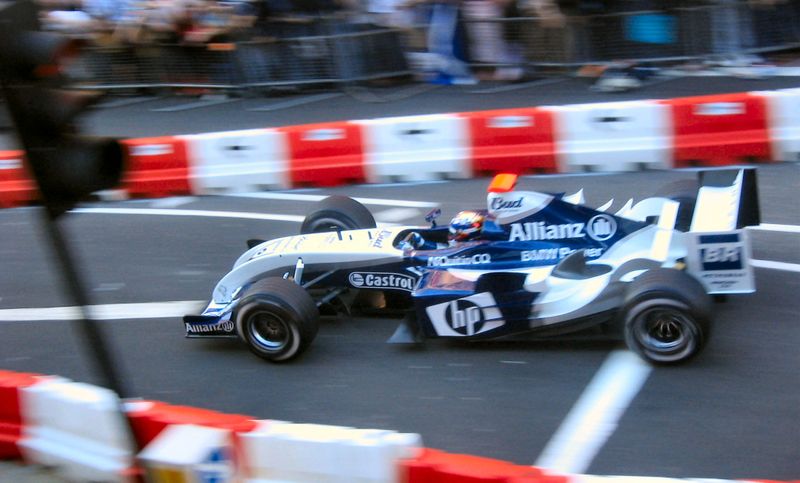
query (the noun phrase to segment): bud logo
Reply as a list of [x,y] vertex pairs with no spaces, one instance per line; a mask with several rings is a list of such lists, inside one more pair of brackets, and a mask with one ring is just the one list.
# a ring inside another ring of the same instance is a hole
[[414,280],[412,276],[389,273],[353,272],[349,275],[348,280],[353,287],[360,288],[395,289],[407,291],[412,291],[414,286]]
[[456,256],[452,257],[444,256],[432,256],[427,259],[427,267],[432,267],[465,265],[486,264],[491,263],[491,256],[488,254],[477,254],[470,256]]
[[462,335],[470,336],[480,332],[483,327],[485,320],[483,310],[472,301],[462,299],[453,301],[449,303],[445,311],[445,317],[449,326],[455,331]]
[[500,197],[496,198],[492,199],[491,206],[491,210],[495,211],[499,211],[508,209],[512,209],[521,208],[523,203],[523,196],[515,200],[505,200]]
[[615,219],[608,215],[603,214],[599,214],[590,219],[587,225],[587,233],[591,239],[599,241],[606,241],[615,235],[617,228],[617,224]]

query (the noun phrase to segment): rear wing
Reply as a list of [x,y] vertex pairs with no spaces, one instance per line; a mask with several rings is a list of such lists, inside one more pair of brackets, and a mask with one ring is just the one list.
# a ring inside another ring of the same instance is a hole
[[752,267],[750,263],[751,253],[750,241],[746,227],[760,224],[760,213],[757,189],[756,169],[747,169],[702,171],[699,176],[700,184],[690,230],[687,237],[687,270],[699,280],[710,294],[751,293],[755,291],[755,282]]
[[757,188],[756,172],[754,168],[732,170],[728,169],[702,171],[698,174],[700,187],[698,191],[694,213],[690,229],[693,232],[703,232],[733,230],[760,224],[760,212]]

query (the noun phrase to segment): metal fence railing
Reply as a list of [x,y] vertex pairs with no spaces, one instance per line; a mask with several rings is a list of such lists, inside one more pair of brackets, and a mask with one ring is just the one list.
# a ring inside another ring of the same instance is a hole
[[[413,61],[416,55],[428,55],[433,27],[429,22],[405,28],[388,28],[369,24],[327,20],[318,22],[291,35],[265,40],[193,45],[142,44],[88,48],[82,60],[78,85],[104,89],[187,88],[238,90],[254,90],[314,84],[343,84],[415,74],[420,70],[436,68]],[[791,1],[769,6],[753,7],[748,3],[717,3],[683,8],[569,16],[557,25],[538,17],[518,17],[510,18],[463,15],[460,26],[465,34],[454,41],[466,44],[453,49],[465,51],[465,62],[473,68],[505,66],[528,67],[553,66],[566,68],[622,60],[657,62],[670,62],[746,53],[759,53],[800,47],[800,2]]]

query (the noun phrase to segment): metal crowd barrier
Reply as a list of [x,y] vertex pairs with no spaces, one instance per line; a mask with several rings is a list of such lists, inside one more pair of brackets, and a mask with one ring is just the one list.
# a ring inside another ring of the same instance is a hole
[[[535,17],[481,19],[469,18],[465,21],[469,45],[478,51],[470,64],[490,66],[576,66],[625,60],[643,62],[673,62],[785,50],[800,47],[800,2],[787,2],[776,6],[750,7],[746,3],[693,7],[659,11],[652,10],[600,15],[567,17],[563,26],[552,26]],[[487,45],[496,50],[487,52]]]
[[[425,39],[431,27],[426,24],[402,29],[326,20],[288,31],[289,35],[277,39],[202,45],[146,45],[90,48],[84,55],[79,86],[107,89],[140,89],[155,88],[182,89],[265,90],[286,86],[343,84],[415,74],[415,66],[407,61],[428,48]],[[671,62],[729,56],[734,54],[759,53],[800,47],[800,2],[791,1],[773,6],[751,7],[746,3],[720,4],[658,11],[654,10],[587,16],[568,16],[562,26],[553,26],[536,17],[508,18],[484,18],[466,15],[463,24],[468,35],[469,64],[473,66],[540,66],[573,67],[621,60],[657,62]]]
[[228,43],[216,43],[196,45],[174,45],[164,44],[110,47],[92,47],[85,49],[77,81],[78,87],[98,89],[196,89],[257,90],[285,86],[296,86],[312,84],[334,84],[410,75],[398,31],[366,25],[342,24],[331,28],[330,34]]

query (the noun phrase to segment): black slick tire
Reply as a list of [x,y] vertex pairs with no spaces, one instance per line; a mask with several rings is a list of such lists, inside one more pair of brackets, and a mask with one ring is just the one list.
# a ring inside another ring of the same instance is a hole
[[620,313],[624,326],[624,333],[627,346],[645,360],[655,364],[675,364],[685,362],[696,356],[704,347],[710,334],[710,324],[712,301],[699,281],[684,272],[672,269],[661,268],[647,271],[632,281],[627,290],[625,303]]
[[260,280],[254,283],[243,293],[235,314],[237,331],[254,354],[270,362],[285,362],[297,357],[307,349],[317,334],[319,323],[319,312],[311,296],[301,287],[291,281],[275,277]]
[[357,201],[345,196],[334,195],[321,200],[312,212],[306,216],[301,226],[301,234],[348,230],[371,228],[376,228],[376,223],[374,218],[367,208]]

